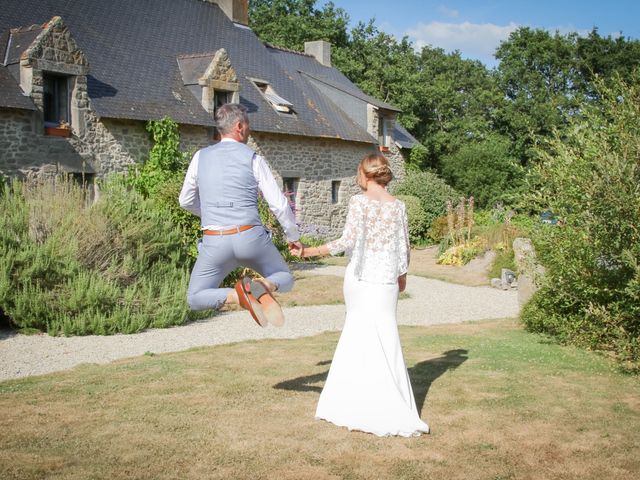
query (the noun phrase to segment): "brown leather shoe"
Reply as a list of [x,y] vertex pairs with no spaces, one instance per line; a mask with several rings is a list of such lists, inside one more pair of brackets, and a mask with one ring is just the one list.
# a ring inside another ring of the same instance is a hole
[[281,307],[270,291],[266,283],[263,279],[254,279],[251,284],[251,291],[260,304],[265,315],[269,323],[280,328],[284,323],[284,316]]
[[252,317],[259,326],[263,327],[267,325],[267,319],[260,303],[251,292],[251,279],[248,277],[243,277],[235,284],[234,288],[238,296],[240,306],[245,309],[248,310]]

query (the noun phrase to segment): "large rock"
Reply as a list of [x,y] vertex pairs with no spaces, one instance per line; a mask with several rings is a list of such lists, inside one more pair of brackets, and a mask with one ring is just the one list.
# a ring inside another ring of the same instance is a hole
[[518,275],[517,283],[518,287],[518,301],[521,307],[526,303],[538,289],[545,272],[544,268],[537,260],[535,249],[530,239],[526,238],[516,238],[513,243],[513,247],[515,262],[517,267]]

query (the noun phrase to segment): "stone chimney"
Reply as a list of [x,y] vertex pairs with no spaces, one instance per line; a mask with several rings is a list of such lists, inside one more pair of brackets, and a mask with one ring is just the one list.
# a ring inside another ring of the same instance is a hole
[[304,45],[305,49],[305,54],[315,57],[318,62],[328,67],[331,67],[331,43],[321,40],[316,41],[306,42]]
[[248,25],[248,0],[203,0],[210,3],[217,4],[231,21],[244,25]]

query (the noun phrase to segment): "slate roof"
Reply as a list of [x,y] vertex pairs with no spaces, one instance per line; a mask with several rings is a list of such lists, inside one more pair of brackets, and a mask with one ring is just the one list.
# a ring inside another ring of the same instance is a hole
[[328,67],[316,61],[314,57],[301,53],[268,45],[268,49],[276,58],[286,71],[290,73],[298,73],[326,84],[336,89],[340,90],[361,100],[383,109],[399,112],[401,110],[389,104],[367,95],[363,92],[336,68]]
[[417,139],[406,130],[400,123],[396,122],[393,135],[395,143],[401,147],[399,148],[409,149],[413,148],[417,144],[419,143]]
[[[371,104],[377,107],[394,112],[401,112],[398,108],[365,94],[337,69],[325,66],[316,61],[312,56],[297,52],[272,46],[267,46],[268,50],[278,61],[289,75],[294,77],[302,88],[319,91],[321,99],[332,99],[338,108],[361,125],[366,123],[366,103]],[[405,129],[397,121],[394,130],[394,141],[402,148],[409,149],[419,142]],[[340,92],[359,101],[354,102],[342,101],[337,92]]]
[[[14,97],[18,98],[19,86],[8,86],[7,67],[17,78],[20,49],[9,47],[9,55],[5,55],[7,48],[7,35],[10,30],[35,24],[42,25],[56,15],[60,16],[89,62],[88,91],[94,109],[100,117],[146,120],[170,116],[179,123],[201,125],[214,125],[213,118],[203,108],[185,81],[179,67],[179,62],[190,56],[202,60],[191,64],[192,75],[204,70],[218,49],[225,48],[240,80],[240,101],[248,107],[253,131],[334,138],[371,143],[376,142],[362,126],[307,80],[303,81],[301,70],[306,74],[383,108],[398,109],[365,95],[338,71],[321,65],[310,56],[285,52],[265,46],[249,28],[231,22],[217,5],[197,0],[2,0],[0,12],[0,59],[6,67],[0,66],[0,105],[13,102],[25,106],[25,100],[8,100]],[[256,78],[268,81],[278,94],[293,104],[295,115],[278,114],[248,78]],[[26,32],[19,40],[28,41]]]
[[0,107],[28,110],[36,110],[36,107],[30,97],[23,95],[23,92],[14,78],[6,67],[0,65]]

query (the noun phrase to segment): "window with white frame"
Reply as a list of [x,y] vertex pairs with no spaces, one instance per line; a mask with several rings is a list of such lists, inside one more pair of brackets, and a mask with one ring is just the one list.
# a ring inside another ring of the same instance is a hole
[[391,140],[390,122],[389,119],[382,115],[378,115],[378,141],[380,146],[384,148],[388,148],[390,146]]

